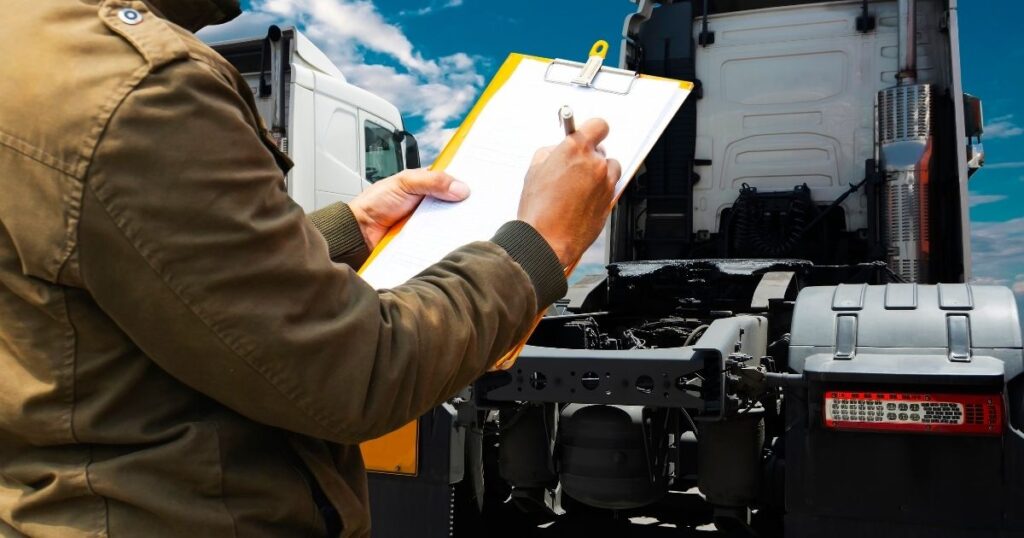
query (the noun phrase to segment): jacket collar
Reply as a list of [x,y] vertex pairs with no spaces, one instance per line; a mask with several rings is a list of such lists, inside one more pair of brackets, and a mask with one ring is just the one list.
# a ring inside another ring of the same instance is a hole
[[159,15],[176,24],[193,32],[197,31],[206,26],[220,24],[231,20],[238,16],[241,12],[239,0],[145,0],[149,7]]

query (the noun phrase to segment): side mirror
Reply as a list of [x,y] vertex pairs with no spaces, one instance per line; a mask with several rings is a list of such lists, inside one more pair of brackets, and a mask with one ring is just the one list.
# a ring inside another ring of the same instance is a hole
[[983,133],[983,128],[984,120],[982,102],[980,98],[966,93],[963,94],[964,106],[965,133],[968,138],[979,138]]
[[963,93],[965,134],[967,138],[968,168],[968,177],[972,176],[975,172],[984,166],[985,154],[981,141],[981,136],[984,130],[984,121],[982,101],[978,97],[965,93]]
[[396,143],[404,144],[404,153],[405,169],[417,168],[421,167],[421,161],[418,147],[418,143],[413,134],[407,131],[399,131],[394,134],[394,138]]

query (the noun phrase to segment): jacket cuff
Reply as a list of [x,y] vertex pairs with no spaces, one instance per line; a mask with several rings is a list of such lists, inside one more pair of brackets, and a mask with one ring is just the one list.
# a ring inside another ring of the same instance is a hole
[[322,235],[327,242],[331,259],[345,263],[357,269],[365,261],[369,254],[369,250],[366,244],[358,223],[349,207],[341,202],[337,202],[307,215],[312,223]]
[[546,240],[530,225],[522,221],[510,221],[502,226],[494,236],[491,241],[504,249],[526,272],[533,284],[539,308],[543,309],[564,296],[567,291],[567,282],[562,265]]

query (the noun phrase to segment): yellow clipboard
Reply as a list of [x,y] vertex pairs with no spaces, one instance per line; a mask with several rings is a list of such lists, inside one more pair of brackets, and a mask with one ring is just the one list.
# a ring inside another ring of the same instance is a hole
[[[626,86],[624,92],[620,90],[603,90],[592,85],[598,74],[610,74],[636,79],[672,80],[688,91],[692,89],[692,83],[647,75],[639,75],[635,72],[603,66],[602,63],[608,51],[608,43],[600,39],[591,48],[588,61],[584,63],[572,62],[559,59],[551,59],[515,53],[509,55],[483,92],[463,122],[429,168],[433,170],[445,170],[461,146],[481,112],[486,108],[491,99],[506,83],[525,58],[547,63],[551,66],[560,65],[573,66],[580,69],[579,75],[569,82],[549,80],[549,82],[562,84],[566,83],[582,87],[591,87],[596,91],[610,91],[614,93],[624,93],[629,91],[633,85]],[[360,275],[375,261],[377,257],[403,228],[408,219],[405,219],[390,229],[378,244],[359,271]],[[494,369],[509,369],[526,344],[529,334],[495,364]],[[566,269],[566,276],[570,274],[577,264],[579,260]],[[541,320],[539,315],[534,326]],[[617,198],[612,203],[613,207]]]
[[[630,71],[603,66],[609,43],[602,40],[595,43],[591,49],[587,62],[581,63],[514,53],[510,54],[489,83],[460,126],[429,168],[433,170],[445,170],[449,165],[473,127],[474,123],[493,97],[498,93],[524,60],[533,60],[547,63],[549,73],[553,66],[570,66],[578,70],[578,74],[567,81],[544,79],[549,82],[591,88],[597,91],[609,91],[613,93],[630,92],[635,79],[647,79],[671,81],[687,91],[692,90],[693,83],[640,74]],[[418,419],[387,435],[362,444],[364,462],[368,470],[379,473],[416,475],[418,471]],[[537,315],[530,331],[508,352],[493,365],[492,370],[504,370],[511,367],[527,343],[528,339],[543,317],[543,311]],[[378,256],[400,232],[407,222],[408,218],[391,228],[378,244],[360,269],[360,275],[375,261]],[[623,84],[619,88],[604,90],[593,85],[599,74],[624,77]],[[565,275],[569,275],[579,262],[579,259],[565,270]]]

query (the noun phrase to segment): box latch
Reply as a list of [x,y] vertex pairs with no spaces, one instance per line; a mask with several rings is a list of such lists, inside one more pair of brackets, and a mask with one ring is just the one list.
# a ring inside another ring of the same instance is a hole
[[950,361],[957,362],[971,362],[971,349],[969,315],[951,315],[947,317],[947,333],[949,354],[948,357]]

